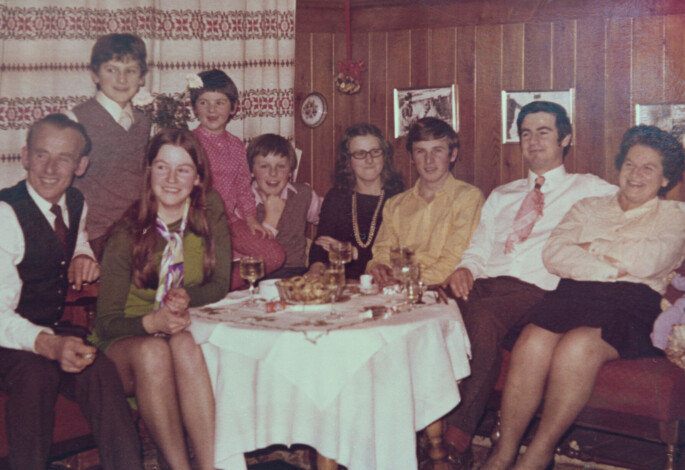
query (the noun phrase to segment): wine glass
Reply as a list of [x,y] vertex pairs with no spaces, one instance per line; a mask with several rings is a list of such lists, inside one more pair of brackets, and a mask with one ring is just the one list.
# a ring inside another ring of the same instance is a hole
[[401,284],[403,288],[406,286],[407,278],[411,267],[415,262],[414,251],[406,247],[396,247],[391,249],[390,254],[390,258],[393,275]]
[[248,303],[253,304],[255,303],[254,288],[254,284],[256,280],[264,276],[264,262],[262,257],[244,257],[240,259],[240,274],[241,278],[249,282],[250,299]]
[[406,266],[405,295],[407,303],[415,304],[420,302],[423,292],[423,285],[420,279],[420,265],[416,261]]
[[323,283],[326,289],[330,292],[331,300],[331,311],[329,317],[332,318],[340,318],[341,316],[335,311],[335,304],[338,294],[346,284],[344,265],[343,264],[331,263],[322,276]]
[[344,264],[348,263],[352,261],[352,246],[351,242],[347,241],[338,241],[331,244],[329,252],[329,261],[333,264]]

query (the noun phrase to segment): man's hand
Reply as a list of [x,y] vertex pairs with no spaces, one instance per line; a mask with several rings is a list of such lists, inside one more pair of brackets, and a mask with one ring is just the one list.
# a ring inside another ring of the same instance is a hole
[[99,278],[100,272],[100,265],[90,257],[86,255],[78,255],[72,259],[68,271],[68,279],[69,283],[73,284],[73,288],[80,291],[84,283],[88,283],[93,282]]
[[371,274],[375,282],[379,287],[381,289],[388,285],[394,284],[398,282],[393,275],[392,270],[389,266],[382,264],[378,264],[373,267],[369,273]]
[[262,225],[255,217],[246,217],[245,221],[249,229],[252,234],[260,233],[263,238],[273,239],[274,237],[273,233]]
[[468,300],[468,296],[472,288],[473,288],[474,280],[473,276],[469,269],[465,268],[459,268],[452,273],[443,283],[443,287],[449,287],[455,296],[464,300]]
[[37,353],[49,359],[58,361],[62,370],[71,373],[79,373],[94,362],[97,351],[95,347],[84,344],[83,339],[71,336],[59,336],[41,332],[36,339],[35,344],[35,348]]

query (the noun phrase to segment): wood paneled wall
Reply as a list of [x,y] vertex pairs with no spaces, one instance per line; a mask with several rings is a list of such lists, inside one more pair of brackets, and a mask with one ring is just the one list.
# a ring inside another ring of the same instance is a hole
[[[500,4],[498,0],[480,2],[481,10],[468,10],[470,16],[460,16],[455,2],[440,2],[446,11],[434,27],[421,21],[421,6],[358,7],[352,11],[353,26],[357,18],[364,29],[352,28],[352,59],[366,62],[361,93],[349,96],[336,92],[333,83],[338,61],[345,60],[344,9],[313,7],[306,2],[298,3],[296,45],[296,116],[302,99],[312,90],[324,94],[330,107],[325,121],[318,129],[308,129],[296,118],[296,145],[304,151],[298,180],[310,182],[321,195],[330,188],[338,139],[347,126],[364,120],[379,126],[394,146],[396,165],[409,185],[416,181],[403,138],[393,139],[393,88],[457,85],[461,145],[460,158],[454,170],[455,176],[480,187],[486,195],[496,186],[525,175],[526,169],[517,144],[503,144],[501,133],[501,90],[546,90],[575,88],[574,145],[566,160],[570,171],[594,173],[615,183],[616,177],[613,160],[624,131],[633,124],[635,103],[685,102],[685,15],[680,4],[671,9],[661,1],[658,9],[647,1],[634,3],[634,10],[609,8],[610,1],[574,2],[588,7],[531,13],[529,21],[507,12],[488,15],[487,3]],[[436,18],[436,5],[425,10],[430,18]],[[448,13],[457,18],[450,27]],[[679,187],[670,194],[679,198]]]

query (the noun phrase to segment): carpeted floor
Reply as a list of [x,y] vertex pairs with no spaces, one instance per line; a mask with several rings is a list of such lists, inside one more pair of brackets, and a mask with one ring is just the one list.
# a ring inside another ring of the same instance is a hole
[[[553,470],[578,470],[582,469],[615,470],[659,470],[664,468],[665,460],[665,449],[663,445],[589,430],[575,429],[563,442],[561,446],[568,453],[575,449],[576,455],[582,456],[583,460],[557,455]],[[315,453],[309,446],[297,445],[290,447],[276,445],[246,455],[249,470],[315,470]],[[100,470],[96,449],[58,462],[54,462],[50,469]],[[158,455],[155,447],[151,440],[144,439],[143,446],[145,461],[145,470],[165,470],[169,468]],[[478,435],[473,442],[475,461],[474,470],[483,462],[490,446],[490,439]],[[685,455],[681,455],[677,469],[685,470]],[[491,429],[487,423],[478,431],[484,435],[486,429]]]

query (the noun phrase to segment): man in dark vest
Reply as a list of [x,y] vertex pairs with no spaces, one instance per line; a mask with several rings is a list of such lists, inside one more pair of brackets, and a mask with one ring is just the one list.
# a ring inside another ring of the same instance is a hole
[[87,166],[90,142],[83,127],[60,114],[52,114],[33,124],[22,152],[22,163],[27,172],[27,179],[10,188],[0,191],[0,219],[3,228],[0,232],[0,388],[8,394],[6,423],[9,443],[11,469],[45,469],[51,444],[55,402],[59,393],[78,403],[89,423],[99,449],[102,468],[107,469],[142,469],[139,439],[128,409],[120,379],[112,362],[78,337],[62,333],[55,327],[60,320],[69,283],[79,290],[83,282],[93,281],[99,277],[99,267],[90,248],[85,230],[86,205],[80,191],[70,187],[74,175],[82,175]]

